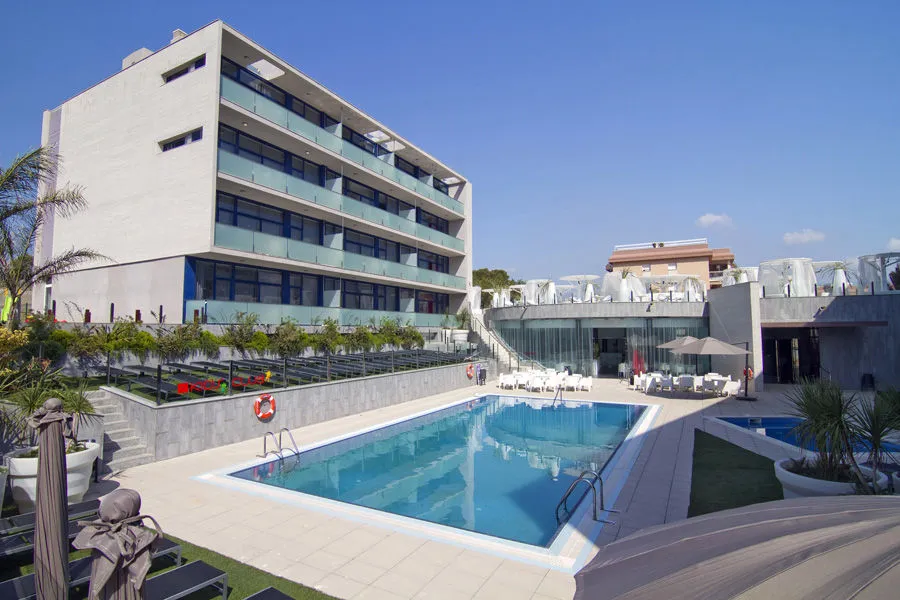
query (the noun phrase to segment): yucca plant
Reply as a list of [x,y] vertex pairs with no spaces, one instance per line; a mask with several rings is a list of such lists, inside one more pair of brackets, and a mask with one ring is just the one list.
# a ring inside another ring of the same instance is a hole
[[879,472],[885,461],[885,444],[888,437],[898,429],[898,412],[895,399],[886,394],[878,392],[872,401],[863,400],[853,405],[850,410],[849,421],[854,437],[860,440],[862,445],[866,447],[869,453],[868,463],[873,471],[873,485],[875,493],[879,493],[877,482]]
[[837,383],[827,380],[803,380],[799,386],[786,394],[790,405],[789,414],[802,419],[793,431],[804,445],[813,444],[818,459],[808,467],[811,471],[811,476],[830,481],[855,480],[866,494],[871,492],[867,479],[859,468],[853,452],[855,444],[859,439],[859,430],[854,427],[853,417],[856,394],[845,395]]

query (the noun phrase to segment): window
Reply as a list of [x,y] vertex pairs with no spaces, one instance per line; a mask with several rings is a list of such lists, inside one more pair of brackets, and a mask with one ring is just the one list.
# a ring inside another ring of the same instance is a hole
[[163,75],[163,78],[166,84],[206,65],[206,58],[205,54]]
[[342,128],[342,135],[343,139],[373,155],[380,156],[391,153],[386,148],[372,141],[348,127],[344,124]]
[[642,265],[642,272],[647,273],[649,273],[651,270],[651,265],[649,264],[645,264],[647,265]]
[[433,180],[433,187],[444,194],[449,195],[449,186],[445,183],[436,177]]
[[309,275],[293,273],[289,275],[289,301],[292,305],[315,306],[319,305],[319,277],[314,275]]
[[376,257],[376,237],[349,230],[344,234],[344,250],[353,253],[372,257]]
[[325,128],[335,126],[338,121],[319,110],[292,96],[280,88],[262,79],[248,70],[223,57],[222,61],[221,74],[261,94],[283,106],[307,120],[320,127]]
[[673,273],[677,272],[677,264],[675,263],[669,263],[668,266],[668,271],[669,273]]
[[202,139],[203,129],[200,128],[160,143],[161,148],[164,153],[168,151]]
[[421,250],[418,251],[418,267],[424,269],[446,273],[449,273],[449,259],[450,258],[433,253]]
[[421,209],[417,209],[417,222],[430,228],[441,232],[445,234],[449,234],[449,225],[448,221]]
[[439,294],[430,292],[416,291],[416,312],[420,313],[435,314],[445,314],[449,309],[449,295],[445,294]]
[[290,238],[294,240],[305,242],[310,244],[321,245],[322,241],[322,237],[321,233],[322,227],[322,221],[295,214],[290,214]]
[[356,309],[375,310],[375,285],[368,283],[344,280],[343,303],[344,308]]

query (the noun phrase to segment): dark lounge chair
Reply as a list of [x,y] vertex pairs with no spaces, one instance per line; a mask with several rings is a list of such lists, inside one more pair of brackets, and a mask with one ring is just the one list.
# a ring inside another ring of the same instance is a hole
[[[33,512],[0,519],[0,537],[20,533],[28,532],[35,528],[35,513]],[[96,515],[99,507],[99,500],[91,500],[73,504],[68,506],[68,519],[71,521],[82,519],[88,519]]]
[[[5,581],[0,582],[0,597],[4,600],[30,600],[36,597],[34,574],[29,574]],[[90,556],[69,562],[70,580],[70,588],[90,582],[92,557]],[[159,541],[156,549],[153,553],[153,559],[165,556],[170,556],[177,566],[181,564],[181,546],[164,538]]]
[[227,573],[216,568],[202,561],[195,561],[149,578],[144,583],[144,600],[175,600],[207,587],[212,587],[222,594],[223,600],[227,599],[228,590]]
[[[10,535],[4,538],[0,539],[0,557],[8,557],[27,552],[33,549],[35,540],[35,532],[33,530],[28,532]],[[71,521],[68,525],[68,539],[72,540],[82,528],[82,527]],[[1,594],[0,598],[4,598]]]

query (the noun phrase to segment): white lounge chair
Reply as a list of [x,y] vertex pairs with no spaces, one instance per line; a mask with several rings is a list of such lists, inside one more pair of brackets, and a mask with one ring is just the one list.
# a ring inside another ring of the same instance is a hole
[[565,380],[565,389],[575,391],[578,389],[579,382],[581,378],[581,375],[576,374],[574,375],[569,375]]
[[727,381],[724,385],[721,393],[725,396],[736,396],[740,393],[742,385],[740,381]]
[[592,384],[593,378],[589,376],[587,377],[583,377],[579,382],[579,390],[590,392],[592,388]]

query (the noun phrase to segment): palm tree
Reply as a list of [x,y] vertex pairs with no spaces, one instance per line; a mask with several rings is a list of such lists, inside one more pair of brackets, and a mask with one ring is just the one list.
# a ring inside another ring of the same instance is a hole
[[59,161],[57,156],[50,148],[42,147],[18,156],[7,169],[0,169],[0,284],[8,290],[13,309],[7,324],[10,329],[15,328],[20,317],[18,305],[24,293],[35,284],[52,280],[54,276],[70,272],[85,263],[107,258],[94,250],[71,248],[45,260],[30,255],[37,236],[48,217],[55,216],[65,218],[85,208],[87,203],[79,186],[55,188],[55,178]]

